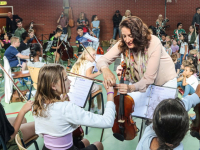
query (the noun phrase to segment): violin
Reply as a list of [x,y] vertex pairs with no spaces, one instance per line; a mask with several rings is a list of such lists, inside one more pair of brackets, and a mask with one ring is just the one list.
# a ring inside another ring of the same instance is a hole
[[194,111],[196,115],[196,119],[192,120],[192,122],[190,130],[191,132],[190,131],[191,136],[196,137],[199,141],[200,139],[200,133],[199,135],[200,127],[200,104],[198,104],[194,107]]
[[[132,116],[131,115],[134,111],[135,102],[134,101],[132,97],[126,94],[122,94],[118,95],[117,94],[118,91],[115,88],[114,101],[114,102],[116,106],[116,116],[113,127],[112,126],[113,135],[115,138],[121,141],[134,139],[139,131],[137,127],[135,122],[132,120]],[[120,83],[124,83],[124,79],[126,70],[126,63],[121,62],[123,63],[121,64],[122,68],[122,73]]]
[[[100,46],[98,46],[97,50],[97,54],[102,55],[104,55],[104,51],[102,47]],[[91,32],[90,28],[85,25],[85,26],[89,31],[90,32]],[[97,38],[94,34],[93,33],[93,37],[96,37]]]

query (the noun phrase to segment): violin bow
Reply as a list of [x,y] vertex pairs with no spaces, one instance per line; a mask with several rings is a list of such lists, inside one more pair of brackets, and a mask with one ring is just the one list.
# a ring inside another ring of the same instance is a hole
[[12,82],[15,87],[24,100],[28,101],[27,100],[27,99],[28,98],[24,97],[19,88],[15,83],[8,73],[7,73],[4,68],[0,63],[0,68],[2,68],[3,72],[7,75]]
[[103,81],[101,80],[95,79],[88,77],[77,74],[67,71],[68,74],[71,75],[76,76],[87,79],[95,81],[97,83],[101,83],[101,85]]
[[69,33],[67,33],[59,46],[61,46],[61,45],[68,34]]
[[93,59],[95,63],[97,63],[95,59],[93,57],[89,52],[85,46],[81,43],[80,43],[82,46],[92,58]]
[[58,38],[57,46],[56,49],[56,53],[54,63],[56,63],[57,53],[58,47],[57,49],[59,41],[60,38]]

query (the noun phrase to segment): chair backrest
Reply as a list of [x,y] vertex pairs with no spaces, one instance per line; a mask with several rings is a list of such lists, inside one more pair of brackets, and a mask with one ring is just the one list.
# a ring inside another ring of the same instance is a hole
[[28,66],[28,68],[31,78],[33,82],[33,86],[36,90],[37,89],[37,85],[38,77],[40,69],[41,68],[32,67]]
[[18,146],[19,150],[28,150],[24,148],[22,144],[21,139],[18,133],[17,135],[16,133],[15,140]]
[[0,145],[2,145],[3,149],[3,150],[7,150],[6,144],[5,143],[1,135],[0,136]]
[[[6,103],[10,103],[10,101],[13,91],[13,84],[9,77],[8,76],[4,74],[5,82],[4,81],[5,85],[4,89],[5,91],[5,101]],[[11,68],[8,60],[6,57],[6,56],[3,57],[4,61],[4,68],[6,71],[10,76],[12,78]]]

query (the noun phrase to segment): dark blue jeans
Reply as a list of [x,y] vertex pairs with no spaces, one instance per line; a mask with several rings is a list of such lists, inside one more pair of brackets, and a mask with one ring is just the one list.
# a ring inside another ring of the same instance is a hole
[[116,39],[117,32],[119,35],[120,38],[120,32],[119,27],[114,27],[113,34],[113,39]]
[[182,81],[180,82],[177,83],[178,88],[179,86],[184,90],[184,94],[183,97],[185,97],[189,94],[191,94],[195,93],[195,92],[194,88],[190,85],[189,84],[185,86],[182,85]]

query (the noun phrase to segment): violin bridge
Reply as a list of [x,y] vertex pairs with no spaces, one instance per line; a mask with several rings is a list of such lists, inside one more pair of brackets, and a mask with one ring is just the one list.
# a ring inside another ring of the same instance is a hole
[[117,121],[120,123],[124,123],[125,121],[126,120],[121,120],[121,119]]

